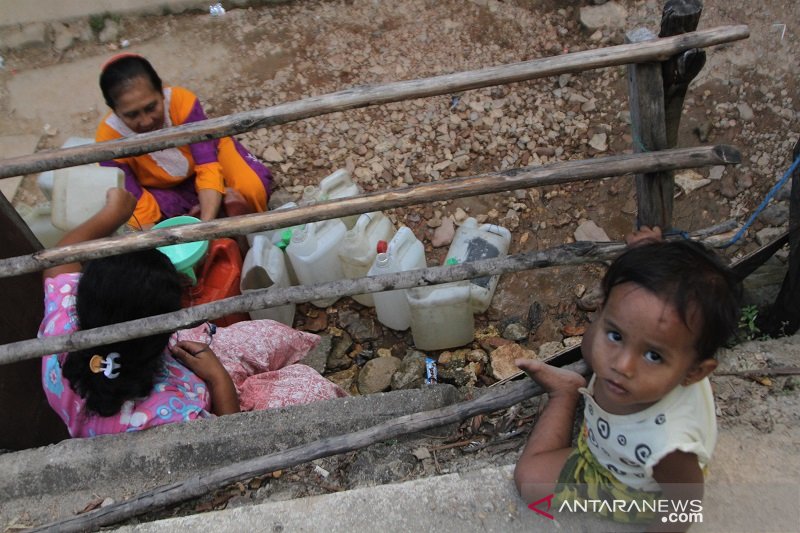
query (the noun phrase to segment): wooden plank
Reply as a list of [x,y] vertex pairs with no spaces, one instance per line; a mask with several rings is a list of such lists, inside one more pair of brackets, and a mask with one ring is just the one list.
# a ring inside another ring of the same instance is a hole
[[[791,184],[789,233],[789,263],[788,270],[774,304],[770,310],[766,313],[756,323],[760,330],[767,335],[773,336],[792,335],[800,328],[800,166],[792,173]],[[800,138],[793,149],[793,160],[797,161],[800,156]]]
[[[655,62],[630,65],[628,69],[628,78],[631,122],[634,152],[639,153],[662,150],[667,148],[665,118],[664,89],[660,63]],[[671,172],[665,171],[637,173],[635,178],[637,199],[637,227],[646,226],[659,226],[666,231],[672,227],[674,180]],[[628,42],[640,45],[656,39],[655,35],[644,27],[629,31],[625,38]]]
[[[29,531],[56,531],[65,532],[94,531],[144,513],[155,511],[186,500],[199,497],[236,482],[295,466],[302,463],[351,451],[403,435],[411,434],[462,421],[473,416],[505,409],[529,398],[544,394],[544,390],[531,379],[495,388],[478,398],[429,411],[410,414],[352,433],[328,437],[286,450],[243,461],[193,476],[185,480],[158,487],[121,502],[114,503],[91,512],[68,518]],[[569,369],[585,376],[589,376],[589,370],[583,361],[570,365]]]
[[0,161],[0,178],[108,160],[124,156],[137,155],[167,148],[273,126],[329,113],[411,99],[452,93],[467,90],[638,62],[661,61],[686,50],[711,46],[748,38],[750,29],[744,25],[714,28],[653,41],[583,51],[479,70],[377,85],[359,86],[328,94],[253,111],[249,111],[134,136],[128,139],[42,152]]
[[[678,132],[685,96],[690,83],[702,69],[706,60],[706,52],[698,49],[692,49],[680,53],[662,63],[662,74],[664,85],[666,135],[667,139],[667,147],[676,147]],[[702,13],[703,5],[701,0],[668,0],[663,9],[659,38],[668,37],[695,31]]]
[[656,171],[724,164],[738,164],[741,155],[732,147],[721,145],[638,154],[627,154],[586,160],[561,162],[546,166],[515,169],[476,176],[458,178],[319,203],[308,206],[216,220],[202,223],[128,234],[57,248],[48,249],[31,255],[0,260],[0,277],[9,276],[40,270],[54,265],[102,257],[169,244],[239,235],[350,215],[436,201],[591,179],[597,179],[646,171]]
[[[0,410],[0,427],[5,428],[0,434],[0,449],[18,450],[57,442],[68,437],[65,426],[48,404],[43,392],[41,378],[41,362],[37,359],[29,359],[2,367],[0,374],[0,404],[7,408]],[[0,343],[11,343],[35,336],[43,315],[43,293],[41,277],[34,272],[12,279],[0,279]],[[0,194],[0,253],[0,258],[32,252],[42,247],[5,197]]]

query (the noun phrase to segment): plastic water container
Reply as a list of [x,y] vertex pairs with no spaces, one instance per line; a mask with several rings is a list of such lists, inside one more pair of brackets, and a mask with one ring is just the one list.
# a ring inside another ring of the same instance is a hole
[[[54,170],[49,170],[41,173],[37,176],[37,184],[49,201],[52,197],[52,193],[54,182]],[[61,148],[66,148],[95,143],[93,138],[75,137],[70,137],[62,144]]]
[[[353,182],[350,172],[345,169],[339,169],[334,172],[320,181],[318,188],[317,201],[323,201],[342,198],[359,195],[363,192],[359,186]],[[348,230],[353,228],[357,222],[359,215],[346,216],[341,218]]]
[[[343,274],[347,278],[353,279],[366,276],[375,260],[377,253],[377,245],[379,241],[390,241],[396,231],[390,219],[381,212],[373,212],[360,215],[354,227],[347,232],[338,252]],[[373,294],[368,294],[353,295],[354,300],[365,306],[374,306]]]
[[[503,227],[491,224],[478,225],[477,220],[471,217],[465,220],[456,232],[447,255],[448,260],[454,259],[461,263],[499,257],[507,255],[511,240],[511,234],[509,230]],[[470,283],[470,304],[474,312],[479,313],[485,312],[489,307],[500,276],[486,276],[480,278],[472,279]]]
[[[209,248],[209,242],[205,240],[177,244],[158,247],[158,249],[168,257],[179,272],[185,275],[191,280],[193,285],[197,284],[197,279],[195,271],[195,267],[205,256]],[[164,220],[153,226],[153,229],[159,229],[201,222],[193,216],[183,215]]]
[[[252,246],[256,236],[263,235],[267,236],[270,241],[274,244],[278,244],[281,240],[285,240],[288,244],[291,238],[291,234],[293,227],[281,228],[248,234],[246,237],[249,245]],[[294,202],[288,202],[273,210],[275,211],[297,207],[299,205]]]
[[[284,251],[271,242],[267,236],[260,235],[255,237],[244,260],[241,276],[240,289],[242,294],[263,289],[289,287],[291,284]],[[292,327],[296,308],[294,303],[265,309],[254,310],[249,313],[251,319],[271,319]]]
[[424,287],[415,287],[408,290],[407,298],[410,310],[412,336],[416,348],[422,350],[437,350],[462,346],[472,341],[474,337],[474,318],[470,303],[470,284],[468,280]]
[[[309,285],[342,279],[344,277],[337,252],[347,230],[344,224],[339,219],[333,219],[308,224],[293,231],[291,242],[285,250],[300,284]],[[317,307],[326,307],[332,305],[338,298],[334,297],[310,302]]]
[[[368,273],[369,276],[380,275],[423,268],[427,267],[423,245],[408,227],[402,225],[388,244],[387,253],[378,253],[374,262]],[[411,324],[411,314],[405,288],[377,293],[373,293],[373,297],[378,320],[388,327],[400,331],[408,329]]]
[[72,230],[98,212],[105,205],[107,189],[114,187],[124,187],[124,174],[121,169],[114,167],[104,167],[97,165],[83,165],[81,166],[59,169],[54,172],[54,176],[52,196],[52,221],[54,226],[66,231]]

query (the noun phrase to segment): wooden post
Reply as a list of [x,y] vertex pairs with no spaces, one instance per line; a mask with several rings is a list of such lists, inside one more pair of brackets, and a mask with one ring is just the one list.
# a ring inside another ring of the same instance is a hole
[[[633,143],[635,153],[657,151],[667,149],[664,90],[661,63],[657,62],[628,65],[630,111]],[[637,210],[637,226],[659,226],[666,231],[672,224],[674,181],[672,173],[668,171],[650,173],[636,174]],[[657,37],[647,29],[639,28],[627,33],[626,40],[630,43],[641,43],[653,40]]]
[[[800,328],[800,166],[793,171],[791,182],[789,233],[789,267],[778,295],[772,308],[757,323],[760,330],[764,333],[771,336],[792,335]],[[793,151],[793,161],[797,161],[800,156],[800,140],[798,140]]]
[[[47,402],[42,389],[40,360],[36,358],[22,361],[0,367],[0,405],[6,406],[0,412],[0,427],[5,428],[0,433],[0,449],[18,450],[57,442],[68,437],[66,428]],[[0,280],[0,343],[10,343],[34,337],[43,315],[43,292],[41,278],[38,273],[31,273],[15,278],[4,278]],[[42,247],[5,197],[0,193],[0,258],[35,252]]]
[[[695,48],[679,53],[662,63],[662,73],[664,88],[667,147],[676,147],[678,132],[684,99],[690,82],[696,77],[705,64],[706,58],[706,51]],[[669,37],[695,31],[697,27],[703,8],[702,0],[668,0],[665,5],[662,14],[660,38]]]

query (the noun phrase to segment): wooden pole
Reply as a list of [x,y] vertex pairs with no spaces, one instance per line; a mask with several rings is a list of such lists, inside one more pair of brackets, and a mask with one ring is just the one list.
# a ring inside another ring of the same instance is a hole
[[0,260],[0,278],[41,270],[55,265],[98,258],[170,244],[239,235],[350,215],[442,200],[548,185],[637,173],[725,164],[739,164],[740,153],[732,147],[721,145],[649,153],[620,155],[586,160],[561,162],[546,166],[516,169],[476,176],[458,178],[325,202],[308,206],[217,220],[201,223],[111,237],[63,247],[44,250],[30,255]]
[[[656,62],[629,65],[628,74],[631,122],[634,151],[638,153],[662,150],[667,148],[665,118],[664,89],[660,63]],[[660,226],[664,231],[672,227],[674,183],[672,173],[667,171],[639,173],[636,176],[637,210],[637,226]],[[627,42],[642,44],[656,39],[652,32],[642,27],[630,32],[626,35]]]
[[[0,432],[0,449],[18,450],[55,443],[69,436],[63,423],[48,404],[41,383],[41,365],[38,360],[19,360],[12,365],[4,366],[0,372],[0,404],[10,408],[0,410],[0,427],[9,429]],[[0,279],[0,343],[11,343],[34,337],[43,316],[43,291],[41,277],[33,272],[14,279]],[[0,193],[0,254],[1,258],[41,250],[41,245],[6,198]]]
[[[543,250],[449,266],[435,267],[371,277],[341,280],[309,286],[296,286],[278,289],[266,289],[197,306],[170,313],[78,332],[68,335],[23,341],[0,346],[0,365],[47,354],[75,350],[178,329],[199,324],[207,320],[235,313],[327,298],[429,285],[537,268],[561,265],[572,265],[611,260],[625,247],[622,243],[597,243],[582,241]],[[703,238],[735,227],[735,221],[731,220],[724,223],[692,232],[692,238]]]
[[393,102],[456,92],[631,63],[661,61],[689,49],[706,47],[748,38],[750,29],[744,25],[722,27],[689,33],[663,39],[578,52],[478,70],[385,84],[355,87],[328,94],[253,111],[249,111],[134,136],[127,139],[42,152],[0,161],[0,178],[8,177],[147,153],[162,149],[241,133],[335,112]]
[[320,284],[254,291],[246,294],[188,308],[179,311],[77,332],[72,334],[41,338],[0,345],[0,365],[53,353],[76,350],[164,332],[169,332],[233,313],[334,297],[429,285],[529,269],[560,265],[572,265],[613,259],[625,246],[621,243],[595,243],[583,241],[560,246],[551,249],[447,266],[433,267],[371,277],[338,280]]
[[[161,486],[122,502],[115,503],[88,513],[64,519],[29,531],[56,531],[65,532],[94,531],[144,513],[158,510],[190,499],[199,497],[233,483],[321,458],[328,457],[362,448],[381,441],[462,421],[470,417],[507,408],[529,398],[544,394],[544,390],[530,379],[495,388],[478,398],[429,411],[410,414],[352,433],[330,437],[283,451],[236,463],[191,477],[183,481]],[[581,361],[565,367],[586,377],[590,373],[585,363]]]
[[[684,100],[690,83],[702,69],[706,60],[706,52],[695,48],[679,53],[662,63],[662,74],[664,86],[665,112],[667,147],[671,148],[676,146],[679,126]],[[702,0],[668,0],[663,9],[659,37],[663,38],[695,31],[699,22],[703,7]]]

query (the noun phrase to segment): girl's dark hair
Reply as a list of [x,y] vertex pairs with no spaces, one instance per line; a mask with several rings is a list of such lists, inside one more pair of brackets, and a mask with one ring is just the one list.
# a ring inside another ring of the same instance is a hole
[[150,63],[143,57],[136,55],[125,55],[106,64],[101,73],[99,81],[101,90],[106,103],[111,109],[115,109],[115,100],[119,95],[127,82],[142,77],[149,79],[154,90],[160,93],[163,88],[162,81]]
[[675,308],[684,324],[688,326],[688,313],[698,311],[700,320],[696,349],[701,359],[712,358],[718,349],[735,334],[738,322],[741,287],[737,276],[716,255],[701,244],[687,240],[675,241],[663,241],[644,244],[628,249],[613,262],[603,279],[602,288],[606,301],[613,287],[623,283],[633,282],[668,302]]
[[[78,285],[76,306],[79,328],[84,330],[179,310],[181,306],[181,278],[168,258],[158,250],[152,249],[93,260],[86,264]],[[73,390],[86,400],[87,409],[102,416],[111,416],[119,412],[122,405],[126,400],[148,396],[153,388],[155,377],[162,367],[162,353],[167,345],[170,333],[166,332],[69,353],[63,366],[63,375],[68,379]],[[94,374],[89,367],[89,361],[95,353],[104,357],[111,352],[119,353],[119,376],[111,380],[102,373]]]

